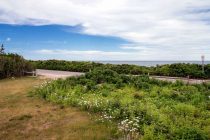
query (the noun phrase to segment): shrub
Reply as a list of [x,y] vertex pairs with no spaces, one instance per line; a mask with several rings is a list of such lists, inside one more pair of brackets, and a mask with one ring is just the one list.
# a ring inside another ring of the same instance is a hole
[[13,77],[18,77],[23,76],[25,75],[25,71],[31,71],[33,70],[33,66],[26,61],[22,56],[15,54],[0,54],[0,79],[4,78]]
[[142,94],[138,92],[135,92],[137,93],[133,93],[135,94],[133,95],[135,99],[142,99],[143,98],[143,94]]
[[115,84],[117,83],[121,83],[122,81],[119,74],[118,74],[114,71],[107,69],[104,70],[100,69],[95,69],[91,72],[89,72],[86,74],[86,78],[90,79],[94,81],[97,81],[95,82],[99,84],[104,83],[111,83]]
[[174,112],[178,115],[185,117],[188,116],[195,116],[193,115],[197,112],[195,112],[196,110],[194,106],[181,103],[178,104],[174,106],[175,108],[174,107]]
[[206,134],[205,134],[201,131],[195,128],[191,127],[183,127],[179,129],[175,132],[175,139],[180,140],[180,139],[185,140],[207,140],[208,138]]

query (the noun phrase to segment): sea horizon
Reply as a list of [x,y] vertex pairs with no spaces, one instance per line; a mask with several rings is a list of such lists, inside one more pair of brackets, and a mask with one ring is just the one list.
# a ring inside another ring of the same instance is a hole
[[[133,61],[127,60],[129,61],[116,60],[118,61],[114,60],[109,60],[107,61],[104,60],[100,61],[92,61],[95,62],[106,64],[128,64],[132,65],[145,66],[150,66],[148,67],[159,65],[171,64],[178,63],[182,63],[197,64],[202,64],[202,61],[195,61],[197,60],[193,61],[194,60],[190,61],[183,61],[185,60],[181,61],[182,60],[176,61],[177,60],[171,61],[160,61],[162,60],[158,61],[159,60],[155,61],[157,60],[153,61],[151,60],[137,61],[139,60],[135,61]],[[204,64],[210,64],[210,61],[204,61]]]

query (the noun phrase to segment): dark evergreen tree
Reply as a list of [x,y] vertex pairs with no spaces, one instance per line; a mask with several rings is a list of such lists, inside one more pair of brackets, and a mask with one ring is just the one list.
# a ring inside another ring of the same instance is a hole
[[5,52],[4,53],[5,48],[4,50],[4,45],[2,43],[0,50],[0,54],[4,54]]

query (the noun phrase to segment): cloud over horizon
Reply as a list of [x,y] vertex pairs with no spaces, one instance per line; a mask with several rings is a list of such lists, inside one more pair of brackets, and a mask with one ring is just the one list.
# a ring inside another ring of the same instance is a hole
[[[113,59],[122,59],[125,57],[132,60],[137,59],[142,56],[142,59],[173,59],[177,60],[181,59],[198,60],[203,53],[210,59],[210,0],[204,0],[156,0],[94,0],[90,1],[82,0],[25,0],[0,0],[0,23],[19,25],[48,25],[52,24],[74,26],[82,26],[80,33],[83,34],[103,36],[113,36],[122,38],[130,42],[121,46],[118,51],[108,52],[98,48],[98,50],[90,50],[96,53],[91,53],[94,58],[98,58],[97,53],[101,55],[106,58],[109,53]],[[51,52],[57,52],[57,54],[63,54],[62,50],[51,50]],[[70,53],[77,51],[65,49]],[[89,49],[81,53],[89,53]],[[43,52],[44,48],[37,52]]]

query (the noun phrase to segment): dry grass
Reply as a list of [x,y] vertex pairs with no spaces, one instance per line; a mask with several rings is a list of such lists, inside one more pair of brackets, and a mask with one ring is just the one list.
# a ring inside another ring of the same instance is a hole
[[28,91],[32,89],[36,85],[40,84],[44,80],[33,78],[21,78],[19,79],[8,79],[0,81],[0,140],[21,140],[25,139],[30,140],[39,140],[43,139],[52,140],[56,139],[61,140],[91,140],[96,139],[101,140],[106,139],[110,139],[111,134],[113,133],[111,129],[104,125],[96,123],[95,121],[91,120],[90,116],[85,112],[80,111],[74,108],[67,107],[62,109],[60,106],[47,102],[43,100],[32,97],[28,97]]

